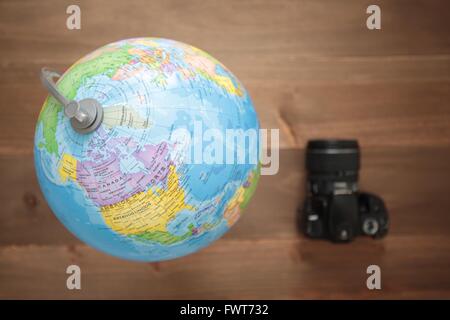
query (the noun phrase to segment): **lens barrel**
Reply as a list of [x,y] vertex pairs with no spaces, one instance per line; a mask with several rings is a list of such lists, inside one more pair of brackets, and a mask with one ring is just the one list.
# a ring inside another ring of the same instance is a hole
[[310,191],[314,194],[348,194],[357,191],[358,172],[360,167],[360,150],[357,140],[310,140],[307,145],[306,156],[306,168],[308,172],[308,176]]

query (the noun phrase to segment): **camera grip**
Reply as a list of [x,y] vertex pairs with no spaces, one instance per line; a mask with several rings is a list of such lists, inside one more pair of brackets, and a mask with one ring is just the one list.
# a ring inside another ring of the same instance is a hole
[[329,226],[330,236],[333,241],[342,242],[351,241],[358,233],[358,198],[354,195],[343,195],[330,198],[329,217]]

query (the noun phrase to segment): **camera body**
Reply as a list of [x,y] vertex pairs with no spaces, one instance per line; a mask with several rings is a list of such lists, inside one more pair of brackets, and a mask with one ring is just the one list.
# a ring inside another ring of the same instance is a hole
[[306,153],[307,185],[308,193],[301,214],[301,227],[307,236],[313,238],[325,238],[337,242],[349,242],[359,235],[366,235],[375,238],[383,237],[388,232],[388,214],[383,200],[378,196],[368,193],[359,191],[358,184],[358,174],[360,166],[360,154],[357,140],[313,140],[308,142]]

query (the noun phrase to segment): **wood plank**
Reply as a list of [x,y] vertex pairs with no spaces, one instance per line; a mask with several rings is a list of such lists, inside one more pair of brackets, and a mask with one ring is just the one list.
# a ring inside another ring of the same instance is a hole
[[[251,94],[263,128],[280,128],[280,147],[285,148],[303,148],[308,139],[321,137],[348,138],[358,138],[365,146],[405,146],[409,147],[426,146],[450,146],[450,108],[448,104],[450,100],[450,81],[440,82],[379,83],[363,84],[348,84],[296,85],[269,87],[249,84],[248,87]],[[36,83],[27,85],[6,84],[1,86],[0,103],[9,108],[0,119],[0,154],[32,155],[35,125],[41,105],[47,95],[35,78]]]
[[[166,299],[288,299],[311,298],[450,298],[450,279],[447,272],[450,267],[450,244],[448,236],[427,235],[422,237],[391,236],[381,243],[362,238],[351,246],[335,245],[325,242],[312,242],[298,239],[260,240],[222,240],[196,254],[183,258],[155,264],[136,263],[115,259],[82,245],[70,246],[16,246],[0,247],[0,298],[59,298]],[[70,291],[65,288],[66,278],[65,270],[70,263],[79,265],[82,272],[82,291]],[[366,267],[372,264],[380,265],[382,272],[382,291],[369,291],[366,287]]]
[[[45,96],[37,75],[41,66],[50,65],[62,71],[83,55],[105,43],[122,38],[145,34],[180,39],[198,46],[210,52],[232,69],[248,88],[260,117],[262,126],[268,128],[281,128],[281,147],[301,147],[307,138],[331,136],[359,137],[366,145],[449,145],[450,111],[448,104],[450,73],[450,36],[446,31],[450,25],[449,10],[443,10],[447,3],[443,1],[380,1],[383,12],[383,29],[379,32],[368,31],[365,27],[365,4],[355,0],[343,3],[332,1],[242,1],[234,0],[226,3],[218,1],[192,1],[146,2],[138,1],[133,4],[117,1],[81,2],[83,22],[82,30],[70,31],[65,28],[65,4],[57,1],[27,2],[2,1],[0,5],[0,42],[0,71],[3,76],[0,80],[0,103],[9,109],[0,119],[0,153],[31,154],[35,122]],[[120,19],[121,15],[133,16],[133,19]]]
[[258,1],[204,1],[200,0],[188,1],[179,0],[150,2],[142,0],[129,2],[115,1],[78,1],[82,11],[82,29],[77,31],[66,30],[66,3],[58,1],[20,2],[8,0],[0,3],[0,28],[5,31],[0,34],[1,47],[0,54],[4,60],[20,62],[32,58],[47,63],[63,62],[69,63],[79,58],[81,53],[86,53],[103,44],[120,39],[145,35],[178,39],[205,49],[220,58],[227,56],[229,52],[256,55],[260,52],[276,52],[283,51],[289,54],[297,52],[310,56],[350,56],[448,54],[450,46],[448,1],[442,0],[423,0],[411,2],[406,0],[388,1],[376,1],[382,9],[382,31],[369,31],[366,27],[366,7],[372,3],[355,0],[337,2],[332,0],[322,1],[306,0],[302,1],[282,0]]
[[[278,88],[305,85],[315,86],[337,84],[365,84],[380,83],[389,84],[397,82],[407,83],[414,82],[446,82],[450,80],[450,53],[438,55],[417,55],[381,56],[308,56],[299,51],[290,53],[285,51],[248,53],[240,52],[237,47],[234,51],[228,52],[216,57],[232,70],[235,75],[246,85],[278,89]],[[88,52],[77,51],[79,55],[74,59],[63,62],[56,60],[44,61],[38,57],[32,57],[23,61],[9,61],[3,58],[0,67],[3,76],[0,79],[0,85],[34,85],[40,88],[39,77],[39,71],[44,66],[50,66],[62,72],[66,70],[79,58]]]
[[[381,195],[385,200],[390,211],[392,233],[396,235],[423,236],[431,234],[444,236],[450,234],[450,216],[448,212],[450,201],[447,193],[450,188],[450,148],[367,148],[363,146],[363,162],[361,174],[361,188]],[[32,158],[19,156],[0,156],[1,185],[0,200],[2,204],[0,219],[0,245],[26,245],[31,244],[46,245],[79,244],[78,240],[65,230],[53,215],[44,200],[37,184]],[[297,239],[296,220],[296,210],[303,200],[304,194],[304,163],[303,150],[282,150],[280,154],[280,171],[276,176],[262,176],[257,192],[248,209],[239,222],[226,236],[232,239]]]

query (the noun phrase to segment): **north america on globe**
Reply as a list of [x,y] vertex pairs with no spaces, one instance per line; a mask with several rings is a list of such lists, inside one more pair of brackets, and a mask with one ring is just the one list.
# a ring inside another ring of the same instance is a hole
[[[41,189],[51,209],[64,226],[84,242],[106,253],[125,259],[145,261],[160,261],[179,257],[198,251],[222,236],[240,217],[255,191],[260,175],[260,161],[212,161],[195,162],[195,148],[200,145],[195,136],[198,125],[204,130],[251,132],[259,132],[259,123],[250,96],[238,79],[222,64],[204,51],[180,42],[158,38],[134,38],[111,43],[96,50],[79,60],[62,75],[57,84],[58,89],[70,100],[93,98],[100,102],[104,112],[102,124],[93,133],[81,134],[74,131],[60,104],[50,95],[44,103],[36,126],[34,151],[36,172]],[[245,148],[232,148],[231,155],[240,153],[245,159],[250,159],[252,154],[259,154],[259,140]],[[213,158],[220,159],[217,148],[212,148],[214,141],[202,141],[202,151],[214,149]],[[194,136],[193,140],[185,140],[174,134],[181,129]],[[223,154],[231,152],[225,145]]]

